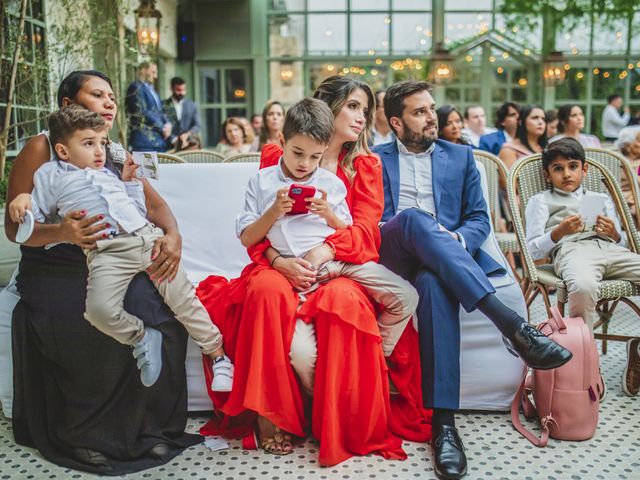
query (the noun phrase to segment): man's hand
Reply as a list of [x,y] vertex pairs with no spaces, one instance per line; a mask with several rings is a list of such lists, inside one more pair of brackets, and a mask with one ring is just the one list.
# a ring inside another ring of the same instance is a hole
[[616,243],[620,241],[621,237],[620,233],[616,229],[615,224],[613,220],[603,215],[598,215],[596,219],[595,228],[596,233],[604,235],[614,240]]
[[459,242],[459,238],[457,234],[446,229],[443,225],[439,224],[439,227],[440,231],[446,232],[450,234],[455,241]]
[[584,223],[580,215],[575,215],[564,218],[559,225],[552,230],[551,235],[551,239],[556,243],[565,236],[568,235],[581,232],[584,230]]
[[189,143],[190,136],[190,132],[185,132],[178,136],[180,150],[185,148],[188,147]]
[[140,165],[135,164],[132,157],[128,156],[123,165],[121,176],[122,180],[126,182],[132,180],[136,178],[136,171]]
[[289,187],[285,187],[278,190],[273,204],[269,209],[271,213],[276,219],[280,218],[293,209],[294,200],[288,196]]

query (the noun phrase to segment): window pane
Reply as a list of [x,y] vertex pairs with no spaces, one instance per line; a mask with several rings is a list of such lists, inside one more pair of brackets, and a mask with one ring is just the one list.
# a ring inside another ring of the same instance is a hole
[[269,6],[271,10],[278,11],[303,11],[304,9],[305,0],[272,0]]
[[221,121],[221,110],[218,108],[205,109],[204,114],[204,146],[213,147],[217,145],[220,139]]
[[394,14],[392,17],[393,53],[418,53],[428,51],[431,47],[432,43],[431,14]]
[[308,0],[308,11],[317,11],[340,10],[346,10],[346,0]]
[[590,21],[582,21],[570,30],[558,31],[556,35],[556,49],[565,52],[576,55],[577,54],[585,54],[589,52],[590,36]]
[[246,71],[242,69],[231,69],[225,71],[225,99],[227,103],[243,103],[247,101],[246,80]]
[[466,13],[446,13],[444,18],[445,28],[445,44],[468,38],[484,32],[488,27],[488,21],[483,15],[481,20],[477,18],[481,15]]
[[346,54],[346,15],[342,14],[308,14],[308,49],[310,54]]
[[219,69],[207,68],[202,70],[200,74],[201,78],[201,90],[200,94],[202,103],[221,103],[220,92],[220,73]]
[[389,32],[389,23],[387,14],[352,14],[350,19],[351,23],[351,53],[357,55],[362,55],[367,54],[372,55],[380,53],[385,54],[389,52],[388,36]]
[[432,2],[427,0],[393,0],[393,10],[431,10],[431,6]]
[[611,26],[598,26],[597,31],[593,39],[593,53],[624,53],[626,49],[628,34],[627,22],[624,20],[615,20]]
[[445,10],[492,10],[492,0],[445,0]]
[[303,62],[271,62],[270,67],[270,80],[271,90],[269,98],[275,99],[286,105],[290,105],[304,97],[304,85]]
[[351,10],[387,10],[389,7],[389,0],[351,0]]
[[636,57],[640,57],[639,53],[640,51],[640,12],[635,14],[634,19],[632,24],[631,45],[631,51],[634,52]]
[[613,68],[598,68],[592,70],[593,80],[593,91],[592,98],[597,99],[606,99],[607,96],[613,93],[618,93],[623,94],[626,80],[619,77],[622,72],[621,70]]
[[269,29],[269,33],[270,55],[274,57],[285,56],[302,56],[304,52],[304,15],[283,15],[281,16],[271,16],[269,20],[270,24]]
[[[637,65],[635,69],[630,72],[631,88],[630,99],[635,100],[640,100],[640,65]],[[637,63],[640,64],[640,62]]]
[[44,13],[43,4],[42,0],[32,0],[31,3],[31,14],[32,18],[42,21],[44,21]]
[[326,63],[309,64],[309,88],[308,92],[313,92],[320,84],[327,77],[338,74],[345,66],[341,63],[337,63],[330,62]]
[[246,108],[232,108],[226,110],[226,118],[233,117],[245,117],[245,119],[247,115],[247,111]]
[[542,23],[540,19],[535,26],[531,28],[522,26],[526,24],[529,20],[526,22],[519,21],[517,25],[507,28],[507,23],[504,15],[496,14],[495,17],[495,24],[494,28],[500,33],[504,33],[510,36],[515,36],[516,40],[526,44],[530,50],[540,51],[542,42]]
[[567,73],[564,82],[556,88],[556,100],[572,100],[585,99],[586,97],[587,79],[590,72],[587,68],[572,68]]

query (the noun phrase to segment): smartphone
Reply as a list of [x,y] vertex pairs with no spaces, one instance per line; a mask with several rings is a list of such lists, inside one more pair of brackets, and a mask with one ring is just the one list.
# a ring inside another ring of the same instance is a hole
[[294,204],[292,209],[287,215],[305,214],[309,212],[307,203],[304,199],[314,197],[316,193],[316,188],[312,186],[295,184],[292,184],[289,189],[288,196],[294,200]]

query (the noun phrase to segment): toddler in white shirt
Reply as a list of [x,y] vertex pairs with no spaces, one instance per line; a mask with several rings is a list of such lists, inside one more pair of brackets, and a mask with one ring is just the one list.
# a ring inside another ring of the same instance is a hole
[[[281,257],[303,257],[313,248],[323,244],[336,230],[348,227],[352,220],[346,201],[347,190],[344,184],[336,175],[318,166],[333,133],[333,115],[327,104],[319,100],[306,98],[295,104],[287,111],[283,131],[283,156],[277,165],[262,169],[253,176],[247,187],[244,211],[236,220],[236,232],[245,247],[253,246],[267,237],[279,255],[272,260],[272,265]],[[384,308],[378,319],[383,351],[386,357],[391,354],[407,323],[414,313],[418,303],[418,294],[411,284],[375,261],[359,265],[336,261],[330,261],[321,266],[317,273],[317,282],[322,283],[339,276],[347,277],[362,285],[369,296]],[[316,187],[317,195],[306,199],[310,210],[308,214],[288,215],[295,201],[287,194],[292,184]]]
[[[34,188],[31,195],[25,194],[16,197],[8,208],[14,222],[22,222],[26,210],[31,210],[36,221],[53,223],[72,211],[85,210],[88,216],[100,215],[107,227],[93,249],[86,249],[88,272],[85,318],[100,331],[120,342],[133,347],[142,382],[146,386],[152,386],[157,380],[162,370],[162,334],[157,330],[145,326],[139,318],[125,311],[123,307],[124,297],[131,279],[150,266],[153,244],[165,233],[147,220],[143,185],[135,176],[137,167],[130,158],[125,162],[122,172],[122,179],[105,167],[107,136],[107,129],[102,116],[74,104],[50,115],[48,121],[50,129],[50,143],[58,158],[41,166],[34,175]],[[222,336],[199,300],[183,268],[179,265],[174,280],[161,282],[153,279],[155,286],[175,315],[205,354],[212,358],[214,375],[212,391],[231,391],[233,376],[233,365],[224,352]]]

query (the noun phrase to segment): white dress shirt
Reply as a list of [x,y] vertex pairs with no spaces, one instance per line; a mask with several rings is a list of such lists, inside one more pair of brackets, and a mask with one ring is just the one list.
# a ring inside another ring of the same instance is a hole
[[434,201],[432,179],[432,162],[431,155],[435,147],[434,143],[424,152],[417,154],[408,151],[401,141],[397,140],[399,155],[400,186],[397,213],[408,208],[418,208],[432,215],[436,214],[435,202]]
[[[317,168],[308,180],[303,182],[286,177],[282,171],[282,158],[277,165],[259,170],[250,180],[246,191],[244,211],[236,220],[236,233],[239,238],[245,228],[259,219],[273,205],[278,190],[293,184],[309,185],[324,190],[327,194],[327,200],[339,219],[349,225],[353,223],[346,200],[347,191],[343,182],[334,174],[322,168]],[[299,257],[303,256],[310,250],[323,243],[327,237],[333,234],[335,230],[327,224],[325,219],[316,214],[309,213],[294,215],[284,215],[275,222],[267,234],[268,238],[272,245],[281,255]]]
[[[551,238],[551,231],[545,233],[547,221],[549,220],[549,210],[544,198],[544,193],[539,193],[530,198],[525,210],[526,228],[526,244],[534,260],[546,259],[557,245]],[[603,193],[594,193],[605,198],[605,216],[614,220],[615,228],[622,237],[618,244],[624,246],[626,242],[625,236],[622,232],[617,214],[614,206],[609,196]],[[584,195],[584,189],[582,186],[570,194],[575,198],[581,200]]]
[[385,136],[381,134],[376,130],[374,126],[371,131],[372,137],[372,142],[374,146],[391,142],[394,138],[394,134],[391,129]]
[[612,105],[608,104],[604,109],[602,113],[602,132],[604,137],[613,138],[618,138],[620,130],[628,124],[631,115],[627,112],[622,115],[620,115],[618,110]]
[[462,134],[473,146],[478,147],[481,136],[490,133],[495,132],[496,128],[486,127],[484,132],[480,134],[476,134],[475,132],[468,128],[462,128]]
[[54,160],[46,163],[37,170],[34,176],[34,188],[32,194],[32,211],[37,222],[56,223],[68,213],[77,210],[87,210],[86,218],[101,214],[105,216],[103,222],[110,224],[109,233],[131,233],[147,224],[145,200],[142,183],[137,180],[123,182],[112,172],[106,168],[96,169],[89,168],[81,169],[68,162]]
[[174,109],[176,114],[176,118],[177,118],[179,122],[181,120],[182,112],[183,108],[184,98],[178,101],[172,96],[171,98]]

